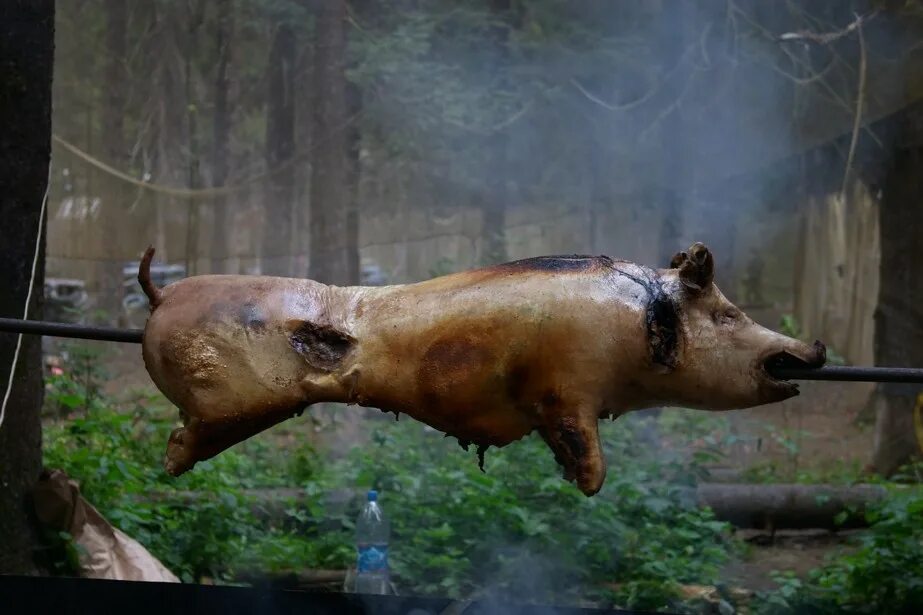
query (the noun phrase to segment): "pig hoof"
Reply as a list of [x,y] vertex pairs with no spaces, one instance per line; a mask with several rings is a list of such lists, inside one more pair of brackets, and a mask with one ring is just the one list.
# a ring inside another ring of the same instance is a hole
[[188,439],[188,434],[185,428],[177,428],[171,434],[168,442],[167,451],[164,460],[164,468],[167,473],[175,477],[180,475],[192,468],[195,464],[195,460],[191,454]]

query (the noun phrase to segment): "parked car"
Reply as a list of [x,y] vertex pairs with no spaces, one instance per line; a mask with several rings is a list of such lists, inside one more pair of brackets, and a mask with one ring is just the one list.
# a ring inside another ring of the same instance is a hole
[[76,279],[52,278],[46,278],[44,286],[44,319],[56,322],[76,323],[82,321],[89,303],[89,298],[84,281]]

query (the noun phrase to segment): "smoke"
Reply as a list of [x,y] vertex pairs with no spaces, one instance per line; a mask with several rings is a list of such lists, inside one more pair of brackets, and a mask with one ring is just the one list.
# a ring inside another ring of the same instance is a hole
[[[522,543],[499,544],[489,558],[484,562],[483,575],[478,584],[481,589],[468,599],[477,602],[477,608],[470,609],[471,612],[488,615],[510,612],[512,603],[530,604],[530,613],[557,612],[551,605],[567,604],[573,606],[586,602],[581,595],[574,592],[574,588],[580,585],[575,575],[562,564],[562,560],[568,558],[568,554],[553,555],[536,553]],[[499,583],[496,578],[503,578]]]
[[[849,136],[856,110],[858,49],[855,36],[846,36],[830,45],[780,42],[779,35],[789,31],[834,29],[851,23],[865,5],[812,7],[793,4],[681,2],[658,10],[655,4],[540,3],[493,13],[432,3],[425,13],[402,14],[379,31],[393,53],[368,59],[364,70],[379,83],[368,111],[368,133],[398,148],[415,163],[403,166],[415,208],[435,216],[461,209],[479,211],[488,224],[504,221],[509,258],[556,252],[598,252],[662,267],[672,254],[699,239],[711,245],[718,258],[718,280],[733,297],[735,282],[754,251],[781,255],[767,264],[767,278],[791,270],[796,218],[778,215],[794,209],[805,170],[792,162],[809,149]],[[449,228],[427,225],[425,218],[405,217],[417,230],[411,243],[399,249],[379,245],[365,251],[401,279],[421,279],[438,257],[450,257],[458,268],[476,265],[493,230],[462,222]],[[868,71],[875,84],[867,109],[870,118],[894,109],[901,84],[897,68],[878,78]],[[900,58],[891,22],[881,16],[864,27],[871,61],[885,50]],[[364,203],[370,225],[380,209],[392,212],[398,204],[367,192]],[[845,151],[825,162],[829,175],[843,177]],[[389,167],[383,150],[369,140],[372,165]],[[879,147],[871,136],[863,135],[859,145]],[[426,239],[436,233],[441,250]],[[454,244],[446,235],[465,238]]]

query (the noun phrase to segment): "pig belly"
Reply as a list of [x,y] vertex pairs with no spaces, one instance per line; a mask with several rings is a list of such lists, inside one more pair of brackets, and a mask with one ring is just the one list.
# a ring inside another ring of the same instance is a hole
[[395,297],[384,303],[388,308],[365,310],[356,328],[359,345],[350,369],[355,379],[356,403],[404,413],[461,440],[484,446],[504,446],[547,424],[564,405],[582,404],[585,399],[574,399],[574,390],[588,391],[598,412],[605,360],[597,329],[572,317],[573,310],[589,307],[570,300],[537,301],[535,296],[510,297],[510,293],[485,288],[482,296],[446,296],[439,292],[405,301],[414,304],[414,318],[406,318],[407,309],[390,310],[392,304],[405,305]]
[[407,357],[398,364],[382,354],[360,355],[357,360],[365,377],[359,376],[358,387],[360,404],[410,416],[459,439],[463,443],[472,442],[481,445],[503,446],[530,433],[537,425],[538,409],[524,399],[515,382],[518,373],[510,367],[512,361],[493,345],[484,344],[470,338],[438,341],[428,345],[424,336],[419,342],[420,350],[417,357]]

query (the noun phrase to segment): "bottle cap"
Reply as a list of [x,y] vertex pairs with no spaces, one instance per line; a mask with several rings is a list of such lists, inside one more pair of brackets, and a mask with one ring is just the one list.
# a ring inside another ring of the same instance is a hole
[[368,493],[367,498],[368,496],[368,501],[371,502],[377,501],[377,491],[375,490],[370,490]]

